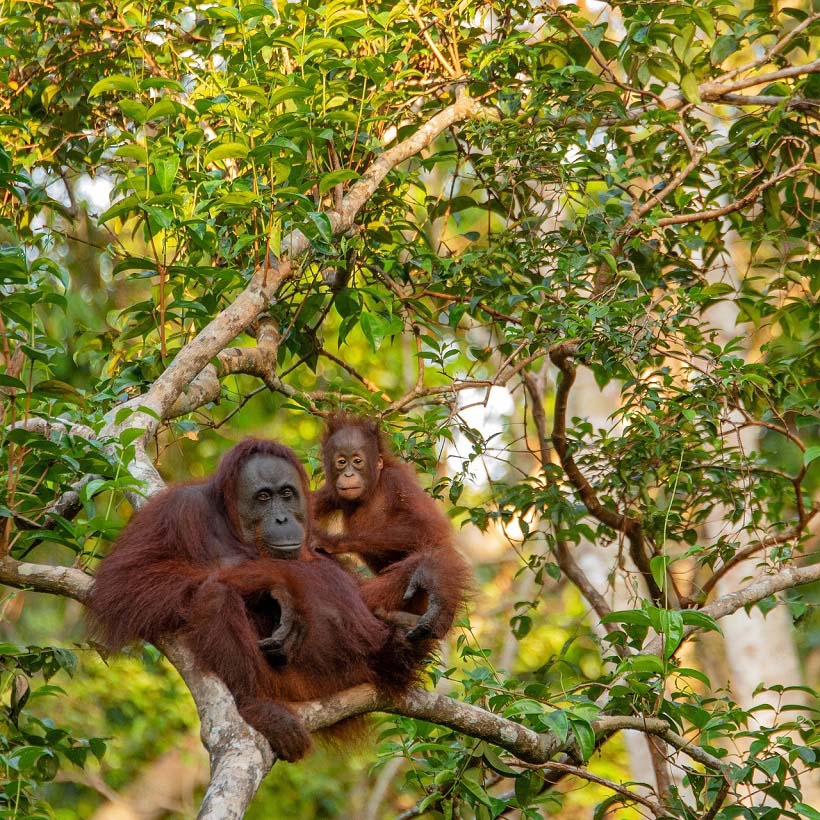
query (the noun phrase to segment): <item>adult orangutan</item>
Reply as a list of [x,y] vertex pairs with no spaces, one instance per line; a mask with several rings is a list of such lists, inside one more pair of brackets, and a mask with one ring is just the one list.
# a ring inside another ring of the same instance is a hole
[[407,636],[412,640],[429,637],[440,638],[450,629],[457,610],[464,600],[470,577],[468,566],[453,546],[454,536],[449,520],[433,499],[421,487],[412,469],[390,453],[377,422],[361,417],[338,413],[328,420],[322,443],[325,483],[313,496],[314,517],[323,525],[337,511],[341,511],[343,530],[340,534],[331,534],[317,526],[315,536],[316,544],[329,554],[356,553],[375,574],[363,589],[365,600],[371,608],[380,606],[388,610],[405,610],[423,616]]
[[[313,554],[307,547],[310,538],[309,493],[305,472],[291,449],[269,441],[249,439],[234,447],[223,459],[215,475],[208,480],[174,487],[151,499],[131,520],[96,575],[91,601],[92,613],[104,640],[114,649],[135,638],[153,642],[173,632],[182,635],[201,667],[220,676],[232,693],[243,718],[266,737],[277,756],[289,761],[300,759],[311,746],[309,733],[284,703],[319,698],[366,681],[395,692],[410,684],[428,648],[424,642],[410,643],[399,626],[376,617],[366,604],[356,580],[330,557]],[[373,608],[389,611],[391,603],[372,594]]]

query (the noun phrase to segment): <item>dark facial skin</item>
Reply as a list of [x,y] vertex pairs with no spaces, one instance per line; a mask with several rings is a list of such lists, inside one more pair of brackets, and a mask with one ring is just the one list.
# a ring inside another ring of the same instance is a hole
[[345,501],[358,501],[367,496],[375,483],[383,466],[382,458],[362,431],[354,426],[340,430],[330,437],[325,445],[331,457],[332,477],[337,494]]
[[255,455],[249,459],[240,470],[236,486],[236,501],[243,538],[248,543],[258,544],[274,558],[298,558],[305,534],[306,504],[299,475],[294,466],[284,459],[268,455]]

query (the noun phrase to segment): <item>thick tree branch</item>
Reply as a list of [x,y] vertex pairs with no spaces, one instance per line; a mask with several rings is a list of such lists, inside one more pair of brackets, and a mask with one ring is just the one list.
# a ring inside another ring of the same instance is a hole
[[[178,670],[192,693],[200,713],[203,741],[211,756],[212,778],[199,818],[226,820],[240,818],[262,779],[275,760],[267,743],[240,718],[232,698],[221,681],[198,670],[189,651],[175,638],[163,642],[160,647]],[[378,711],[425,720],[494,744],[528,763],[545,763],[559,753],[578,754],[574,738],[561,739],[551,732],[539,733],[477,706],[454,700],[438,693],[415,689],[393,700],[379,693],[371,685],[360,685],[320,701],[293,704],[293,708],[311,732],[330,726],[346,718]],[[82,602],[87,601],[93,579],[78,569],[23,563],[7,557],[0,559],[0,583],[70,597]],[[602,741],[621,729],[631,728],[657,735],[704,765],[720,771],[721,762],[672,731],[664,720],[650,717],[603,716],[592,724],[596,735]]]
[[[127,402],[131,408],[147,407],[149,413],[135,413],[125,426],[134,428],[141,427],[146,430],[145,441],[153,435],[162,419],[195,409],[195,395],[206,401],[213,400],[215,392],[214,372],[210,371],[194,386],[200,374],[234,339],[247,329],[269,305],[279,288],[292,274],[291,261],[309,249],[309,239],[297,229],[281,240],[281,252],[289,258],[277,261],[271,256],[254,273],[246,289],[183,348],[146,394]],[[342,200],[339,209],[326,212],[334,234],[342,233],[352,227],[356,216],[392,169],[430,145],[441,133],[456,123],[477,115],[484,110],[477,101],[463,94],[456,101],[421,125],[414,134],[381,154],[352,186]],[[178,399],[189,385],[193,388],[191,399],[177,406]],[[116,433],[122,426],[110,424],[105,433]],[[223,356],[219,363],[224,367],[230,365],[230,356]],[[245,353],[240,356],[246,365]]]
[[[400,163],[416,155],[431,144],[440,134],[456,123],[477,116],[482,113],[488,113],[477,100],[462,94],[455,102],[431,118],[417,129],[415,133],[400,143],[382,153],[350,188],[342,202],[342,207],[337,211],[328,211],[327,215],[331,222],[334,233],[342,233],[353,226],[355,217],[364,205],[375,192],[388,173]],[[283,249],[287,249],[292,257],[301,251],[292,244],[283,243]]]
[[61,436],[66,435],[75,436],[88,440],[96,440],[97,435],[91,427],[62,418],[49,419],[35,416],[20,420],[11,425],[9,429],[22,429],[36,433],[46,438],[50,438],[55,435]]
[[39,592],[43,592],[71,598],[86,604],[93,580],[91,576],[79,569],[66,567],[57,567],[48,565],[18,561],[9,556],[0,557],[0,583],[16,588],[23,589],[31,588]]
[[216,364],[210,364],[197,374],[168,412],[168,418],[174,418],[188,413],[207,403],[217,401],[221,392],[220,379],[226,376],[240,373],[255,376],[268,383],[275,375],[278,350],[281,338],[277,325],[270,316],[260,318],[257,324],[257,347],[232,347],[219,351],[215,356]]

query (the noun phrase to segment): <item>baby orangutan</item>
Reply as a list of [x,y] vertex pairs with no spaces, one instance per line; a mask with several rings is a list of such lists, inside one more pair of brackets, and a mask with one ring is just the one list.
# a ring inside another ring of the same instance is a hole
[[360,557],[374,574],[362,591],[369,606],[387,611],[402,610],[422,616],[407,636],[411,640],[443,637],[451,627],[457,610],[464,601],[469,582],[469,568],[454,547],[454,536],[449,520],[433,499],[421,487],[412,469],[390,453],[377,423],[366,418],[337,414],[329,420],[323,437],[322,454],[325,471],[325,484],[313,494],[313,516],[322,526],[337,510],[342,514],[343,532],[331,535],[319,526],[315,531],[315,543],[328,554],[353,553]]

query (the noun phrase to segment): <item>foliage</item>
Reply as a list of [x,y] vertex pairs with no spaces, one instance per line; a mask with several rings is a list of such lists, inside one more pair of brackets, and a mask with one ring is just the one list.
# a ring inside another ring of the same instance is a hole
[[[782,708],[740,707],[689,655],[691,629],[720,634],[719,620],[701,611],[739,557],[749,556],[747,576],[767,577],[805,555],[818,506],[820,318],[816,204],[819,16],[806,3],[712,0],[577,5],[479,2],[159,2],[13,3],[0,25],[0,318],[1,458],[0,553],[20,559],[90,568],[112,542],[142,487],[134,469],[145,445],[166,478],[204,475],[233,441],[248,432],[280,435],[317,468],[318,417],[337,406],[380,415],[398,453],[417,465],[460,526],[471,524],[508,540],[504,557],[477,568],[481,597],[503,612],[503,631],[477,605],[447,661],[430,669],[459,698],[561,739],[575,737],[579,767],[612,745],[594,729],[599,716],[655,716],[726,764],[726,783],[698,763],[661,799],[672,817],[816,817],[801,795],[803,772],[817,767],[813,714],[776,689]],[[561,799],[546,769],[525,768],[493,745],[429,724],[398,717],[379,748],[410,760],[406,793],[425,810],[493,818],[512,805],[531,818]],[[263,259],[285,255],[301,234],[310,244],[263,312],[279,332],[264,374],[241,364],[243,353],[262,349],[260,324],[238,321],[233,359],[208,351],[219,389],[161,418],[143,400],[200,333],[251,290]],[[12,813],[42,811],[33,785],[53,777],[58,760],[102,753],[101,741],[80,741],[24,711],[21,679],[70,665],[66,649],[4,647],[7,803]],[[384,153],[465,96],[481,102],[481,113],[453,125],[389,171],[343,232],[337,220]],[[572,557],[590,546],[618,554],[609,568],[629,601],[608,612],[592,600]],[[587,373],[614,398],[598,420],[574,380]],[[555,603],[557,584],[576,584],[594,609],[591,618],[575,597]],[[514,669],[495,668],[510,631],[521,649]],[[158,425],[147,442],[132,413],[140,405]],[[600,817],[625,796],[607,790],[596,798]],[[339,791],[319,785],[329,814],[338,813]],[[788,600],[798,617],[809,611],[799,589]],[[775,597],[745,601],[766,611]],[[494,410],[503,392],[512,410]]]
[[55,699],[66,693],[62,688],[49,682],[58,671],[65,670],[70,676],[76,670],[77,658],[73,653],[63,648],[30,646],[24,647],[5,643],[0,645],[0,690],[8,694],[8,707],[4,704],[0,713],[0,756],[5,774],[0,799],[0,810],[4,816],[49,817],[49,808],[41,803],[36,794],[37,786],[52,781],[61,765],[72,764],[83,768],[90,754],[99,759],[105,753],[106,743],[100,738],[79,739],[72,736],[52,719],[36,717],[29,708],[36,701]]

